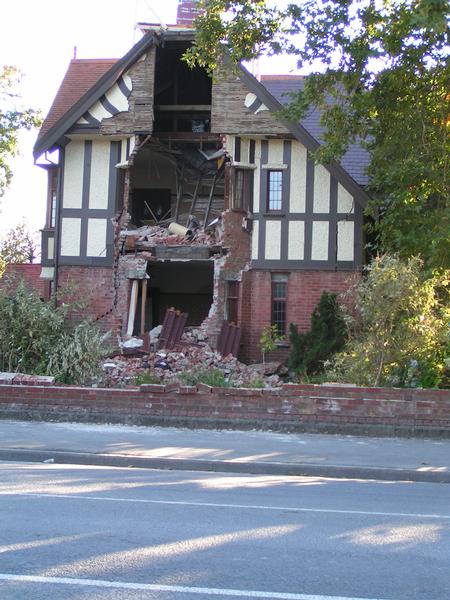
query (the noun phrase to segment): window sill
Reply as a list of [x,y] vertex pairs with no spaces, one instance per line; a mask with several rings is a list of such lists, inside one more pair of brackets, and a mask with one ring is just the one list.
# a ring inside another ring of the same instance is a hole
[[271,211],[263,213],[264,218],[265,217],[270,217],[283,218],[286,216],[285,212]]

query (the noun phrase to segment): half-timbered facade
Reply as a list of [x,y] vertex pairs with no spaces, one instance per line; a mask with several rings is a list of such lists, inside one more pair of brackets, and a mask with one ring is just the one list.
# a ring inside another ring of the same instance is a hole
[[[363,211],[367,198],[365,193],[367,156],[361,148],[352,146],[340,164],[317,165],[311,153],[320,145],[319,115],[310,114],[302,123],[287,122],[279,116],[284,91],[301,85],[301,78],[275,76],[258,81],[243,68],[236,74],[224,74],[213,81],[201,69],[189,70],[180,57],[193,40],[194,30],[179,24],[167,30],[144,24],[144,37],[120,60],[73,60],[35,144],[36,161],[49,172],[47,223],[42,233],[42,276],[56,289],[70,282],[89,300],[87,312],[107,329],[113,329],[123,337],[144,332],[159,324],[167,307],[173,306],[190,314],[190,326],[205,323],[213,340],[224,319],[236,321],[243,328],[241,358],[251,361],[259,358],[258,340],[263,327],[274,323],[284,335],[291,321],[307,329],[311,312],[324,290],[342,292],[363,264]],[[190,238],[157,241],[156,225],[177,233],[195,229]]]

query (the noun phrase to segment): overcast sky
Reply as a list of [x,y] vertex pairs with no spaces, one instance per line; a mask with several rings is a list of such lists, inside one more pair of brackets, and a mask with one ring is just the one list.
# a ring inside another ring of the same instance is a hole
[[[24,75],[20,91],[24,107],[39,108],[46,115],[76,48],[78,58],[99,58],[122,57],[140,37],[140,33],[134,29],[137,21],[155,22],[158,17],[166,23],[175,23],[178,0],[79,0],[72,2],[64,0],[3,0],[0,24],[0,64],[14,65],[20,68]],[[32,149],[37,131],[20,135],[21,156],[12,162],[14,177],[11,187],[0,200],[0,234],[24,219],[33,231],[43,227],[45,218],[46,172],[33,165]],[[262,72],[289,72],[288,65],[283,65],[280,70],[272,65],[263,65]]]

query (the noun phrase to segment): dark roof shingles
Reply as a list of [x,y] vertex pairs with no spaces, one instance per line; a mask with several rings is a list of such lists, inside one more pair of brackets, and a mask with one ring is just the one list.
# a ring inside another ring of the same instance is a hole
[[[359,144],[355,143],[350,146],[340,162],[345,169],[357,183],[363,186],[368,184],[369,180],[366,170],[370,162],[370,158],[368,152]],[[302,89],[304,77],[298,76],[266,75],[261,77],[261,82],[277,101],[283,104],[287,104],[289,100],[288,92],[294,92]],[[317,108],[313,108],[301,121],[301,125],[319,142],[323,142],[323,135],[324,129],[320,122],[321,113]]]

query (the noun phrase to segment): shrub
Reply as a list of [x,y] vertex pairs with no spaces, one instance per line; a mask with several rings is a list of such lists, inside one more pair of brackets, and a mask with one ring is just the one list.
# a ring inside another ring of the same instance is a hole
[[255,378],[246,384],[245,387],[249,388],[250,389],[261,389],[265,388],[265,383],[263,379],[261,378]]
[[230,387],[230,382],[226,378],[223,372],[219,369],[204,369],[206,370],[191,371],[187,371],[180,374],[179,378],[182,383],[186,385],[194,386],[199,383],[203,383],[213,387]]
[[60,382],[67,383],[82,384],[98,372],[100,360],[106,353],[105,338],[92,323],[84,321],[75,326],[69,324],[67,316],[71,306],[61,303],[56,309],[53,303],[41,301],[35,292],[30,292],[21,281],[16,287],[0,289],[0,370],[12,372],[53,375]]
[[263,328],[260,335],[259,344],[262,354],[263,363],[265,363],[265,357],[267,353],[272,351],[276,349],[278,343],[282,342],[284,340],[284,336],[279,334],[277,325],[271,325]]
[[47,371],[54,376],[57,381],[68,384],[83,384],[99,373],[100,361],[105,355],[105,337],[90,322],[84,321],[76,326],[73,330],[61,334],[53,350],[49,352]]
[[383,256],[374,260],[366,270],[365,276],[353,290],[355,302],[353,314],[347,317],[349,341],[345,350],[336,356],[328,372],[330,377],[339,381],[346,381],[369,386],[388,385],[418,387],[449,386],[448,378],[445,373],[445,360],[450,348],[449,328],[450,314],[448,288],[450,273],[423,280],[421,259],[412,258],[405,262],[390,256]]
[[345,343],[346,335],[346,326],[342,311],[338,303],[336,294],[324,292],[321,297],[311,316],[311,330],[305,333],[299,333],[296,324],[290,323],[290,335],[291,351],[288,363],[290,368],[298,374],[305,376],[315,375],[324,371],[324,364],[334,354],[342,349]]
[[134,380],[134,384],[137,386],[144,384],[157,384],[161,383],[160,379],[152,372],[144,372],[146,373],[141,373],[136,376]]

